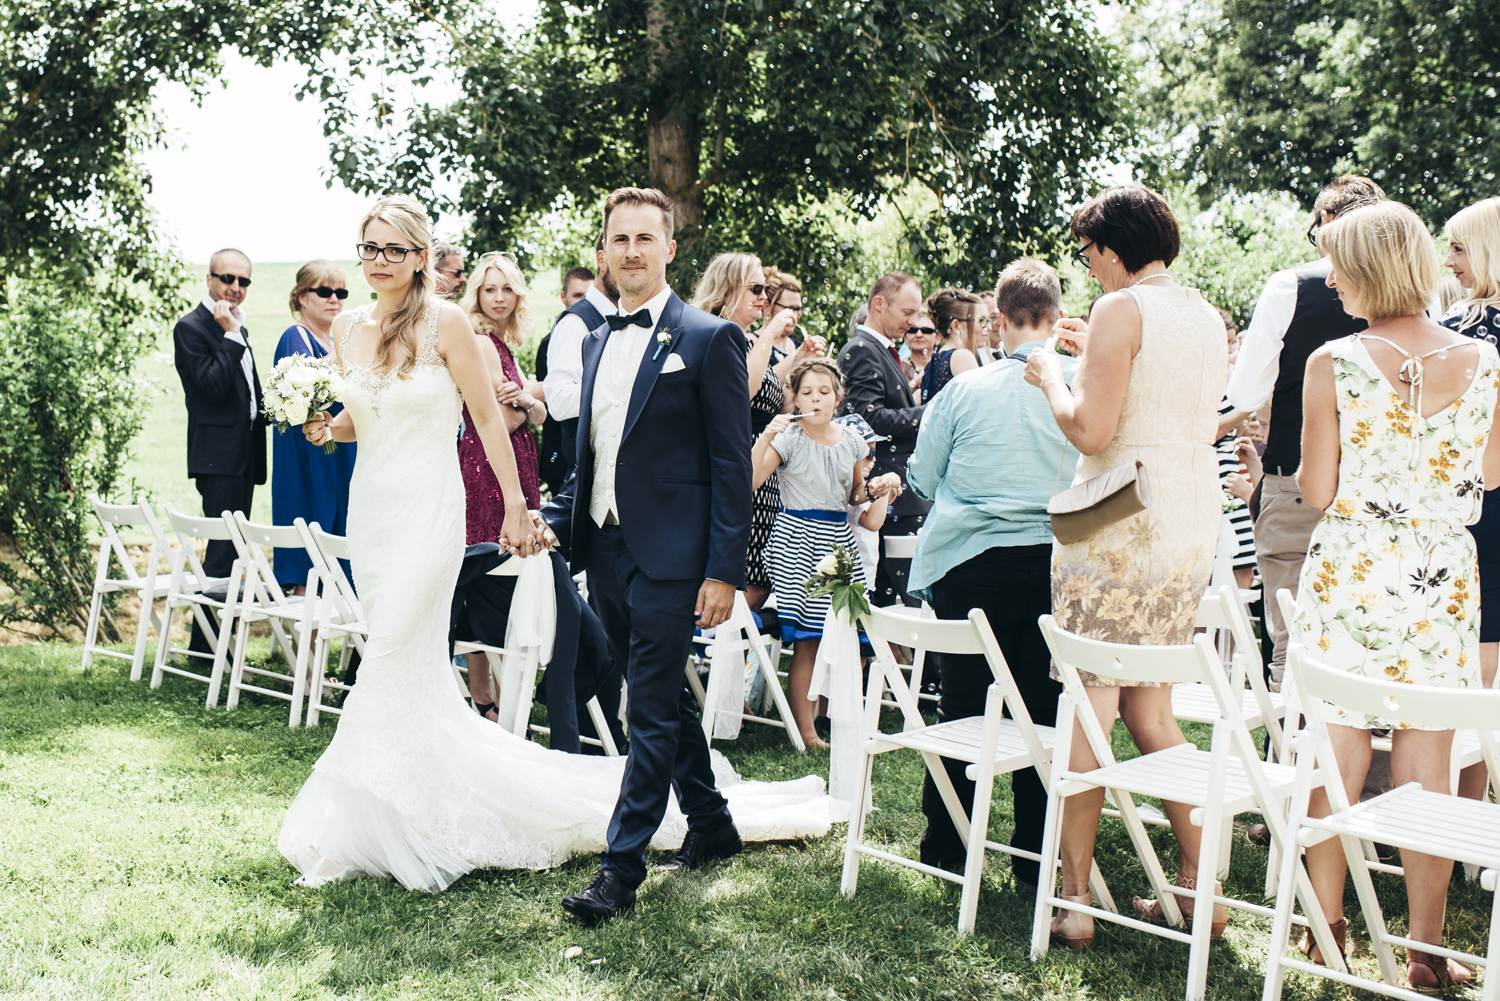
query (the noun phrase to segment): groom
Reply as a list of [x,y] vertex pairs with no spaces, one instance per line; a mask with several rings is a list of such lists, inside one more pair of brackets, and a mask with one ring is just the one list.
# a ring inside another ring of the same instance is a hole
[[584,338],[576,471],[541,514],[571,556],[573,571],[587,569],[590,594],[616,656],[625,660],[630,740],[627,762],[599,873],[586,891],[563,900],[564,908],[586,924],[596,924],[634,908],[637,887],[646,876],[645,854],[674,790],[690,831],[668,868],[688,868],[733,855],[744,847],[712,773],[709,750],[685,676],[694,626],[713,627],[728,619],[737,587],[742,585],[752,507],[751,442],[745,341],[739,327],[684,304],[667,285],[664,270],[675,254],[672,204],[656,189],[620,188],[604,204],[605,259],[619,292],[618,312]]

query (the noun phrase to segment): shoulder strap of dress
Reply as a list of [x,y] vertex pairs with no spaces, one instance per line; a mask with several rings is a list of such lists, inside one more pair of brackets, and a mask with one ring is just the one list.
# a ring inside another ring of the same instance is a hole
[[430,300],[424,312],[426,327],[421,343],[417,361],[423,363],[434,363],[441,360],[436,350],[437,338],[437,325],[441,307],[441,301],[435,298]]

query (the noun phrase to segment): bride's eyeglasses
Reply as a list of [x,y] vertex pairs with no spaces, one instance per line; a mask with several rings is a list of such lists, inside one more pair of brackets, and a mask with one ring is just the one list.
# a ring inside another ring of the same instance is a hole
[[362,243],[355,246],[360,259],[366,261],[373,261],[382,256],[389,263],[395,264],[403,262],[408,253],[417,253],[425,248],[412,248],[392,246],[382,247],[369,243]]

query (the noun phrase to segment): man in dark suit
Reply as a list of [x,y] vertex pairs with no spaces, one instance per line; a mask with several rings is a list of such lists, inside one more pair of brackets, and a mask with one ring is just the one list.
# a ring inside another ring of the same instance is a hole
[[[857,326],[838,357],[846,382],[845,413],[858,414],[888,440],[877,445],[871,477],[894,471],[906,481],[906,465],[915,448],[923,407],[916,402],[901,365],[897,347],[923,305],[918,281],[904,272],[890,272],[879,278],[870,291],[867,320]],[[874,604],[886,606],[904,598],[910,560],[893,561],[884,555],[884,540],[889,536],[913,535],[919,530],[930,506],[912,491],[904,491],[894,503],[880,532],[882,553],[875,580]]]
[[[212,255],[207,278],[208,296],[174,326],[175,366],[183,386],[187,411],[188,476],[195,478],[205,516],[219,516],[224,510],[251,512],[254,487],[267,481],[266,423],[261,413],[262,393],[241,309],[251,278],[251,264],[245,253],[226,248]],[[202,567],[211,576],[228,576],[236,555],[230,541],[209,541]]]
[[586,891],[564,900],[563,908],[590,925],[630,910],[646,873],[645,852],[674,790],[690,831],[668,868],[690,868],[738,853],[742,843],[712,772],[708,745],[684,674],[695,623],[705,629],[726,621],[743,578],[752,506],[748,380],[744,336],[737,326],[685,305],[665,282],[665,267],[675,253],[672,204],[655,189],[624,188],[611,192],[604,205],[606,258],[620,297],[617,312],[584,340],[576,471],[560,494],[541,514],[571,556],[573,572],[587,568],[590,595],[617,659],[626,663],[630,749],[599,873]]

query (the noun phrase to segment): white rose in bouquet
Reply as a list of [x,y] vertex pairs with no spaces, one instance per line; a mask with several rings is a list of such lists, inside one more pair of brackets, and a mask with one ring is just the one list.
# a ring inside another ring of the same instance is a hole
[[[310,416],[342,400],[344,384],[335,364],[330,358],[314,359],[300,355],[290,355],[277,362],[264,390],[264,411],[268,419],[283,433],[304,424]],[[325,453],[332,453],[337,446],[330,440],[321,445]]]
[[307,421],[309,414],[307,402],[299,398],[287,401],[284,406],[284,411],[289,424],[300,426]]
[[296,365],[288,370],[286,377],[290,384],[301,389],[313,386],[319,380],[319,373],[314,369],[305,365]]
[[830,576],[837,572],[837,562],[836,555],[831,552],[815,565],[815,572],[823,576]]

